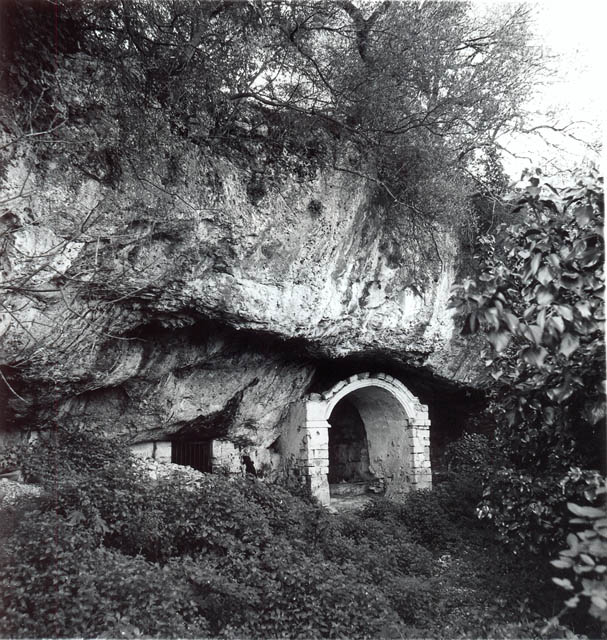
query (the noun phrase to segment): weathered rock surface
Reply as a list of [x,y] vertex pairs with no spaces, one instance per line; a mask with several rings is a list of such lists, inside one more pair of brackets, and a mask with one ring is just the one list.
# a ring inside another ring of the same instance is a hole
[[[122,157],[117,177],[107,180],[82,170],[74,158],[41,159],[37,149],[19,145],[8,155],[3,176],[2,253],[3,302],[1,358],[10,387],[3,392],[11,410],[8,422],[37,429],[51,419],[86,423],[132,435],[133,440],[160,439],[176,433],[198,433],[268,447],[274,440],[289,403],[307,393],[318,360],[373,353],[374,357],[393,358],[446,380],[463,383],[471,380],[472,368],[459,362],[448,300],[456,265],[456,246],[447,229],[418,230],[406,220],[393,220],[374,196],[373,183],[361,176],[366,170],[343,149],[333,165],[305,176],[267,174],[206,153],[196,145],[175,144],[152,157]],[[65,137],[82,134],[75,128],[66,130]],[[356,172],[344,170],[356,163]]]
[[36,497],[42,494],[42,490],[39,485],[25,484],[23,482],[0,478],[0,507],[4,507],[16,504],[22,496],[29,496]]

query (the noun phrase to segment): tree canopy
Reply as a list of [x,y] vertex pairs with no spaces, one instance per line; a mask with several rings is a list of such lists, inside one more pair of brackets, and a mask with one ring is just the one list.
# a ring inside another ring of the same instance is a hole
[[[525,102],[533,92],[543,59],[530,44],[528,7],[502,4],[484,13],[464,2],[378,2],[246,1],[172,0],[160,3],[145,0],[21,2],[10,0],[3,4],[2,84],[5,96],[22,99],[30,106],[17,112],[3,109],[2,126],[15,135],[56,134],[62,124],[82,120],[99,126],[101,113],[119,121],[122,134],[119,146],[144,150],[158,144],[153,133],[162,122],[172,135],[224,150],[253,136],[278,157],[285,148],[316,157],[324,155],[336,138],[356,146],[375,168],[365,173],[392,204],[424,219],[440,217],[450,197],[456,199],[466,172],[479,153],[490,152],[502,134],[520,127]],[[357,171],[355,166],[340,166],[342,170]]]

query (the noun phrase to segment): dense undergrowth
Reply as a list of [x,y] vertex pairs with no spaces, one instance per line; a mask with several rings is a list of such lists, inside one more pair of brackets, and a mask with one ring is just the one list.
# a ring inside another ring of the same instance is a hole
[[480,489],[474,479],[455,476],[431,491],[415,492],[401,505],[379,499],[361,512],[334,515],[310,500],[252,478],[231,479],[211,474],[173,473],[154,479],[119,444],[81,433],[58,432],[55,443],[41,442],[31,447],[21,461],[25,478],[42,484],[43,493],[5,506],[1,515],[0,634],[11,637],[346,637],[537,637],[560,602],[550,586],[549,568],[535,559],[512,555],[501,549],[473,515]]

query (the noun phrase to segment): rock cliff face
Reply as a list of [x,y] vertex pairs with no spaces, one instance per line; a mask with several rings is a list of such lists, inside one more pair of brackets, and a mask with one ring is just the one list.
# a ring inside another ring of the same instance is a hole
[[[240,446],[272,446],[290,404],[308,392],[320,362],[372,354],[375,362],[396,360],[414,372],[457,383],[468,383],[472,368],[461,369],[454,343],[452,318],[447,306],[457,258],[455,244],[447,230],[422,231],[407,220],[394,220],[376,196],[371,169],[342,148],[331,167],[310,171],[308,175],[263,171],[263,157],[251,166],[205,153],[199,147],[173,144],[152,157],[102,158],[95,170],[66,154],[54,158],[44,157],[38,147],[14,146],[4,161],[2,211],[2,358],[5,379],[6,427],[42,428],[53,419],[79,422],[130,434],[133,440],[162,440],[176,434],[195,433],[228,439]],[[76,127],[65,131],[66,139],[80,134]]]

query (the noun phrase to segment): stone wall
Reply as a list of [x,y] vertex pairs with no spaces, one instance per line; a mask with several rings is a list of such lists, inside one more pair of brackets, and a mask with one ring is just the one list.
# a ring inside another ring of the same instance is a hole
[[377,478],[385,482],[387,495],[395,497],[412,489],[430,487],[432,482],[429,449],[429,422],[427,409],[395,378],[382,374],[372,375],[363,372],[340,382],[323,394],[313,394],[305,399],[305,424],[297,426],[301,441],[299,465],[313,494],[324,504],[330,503],[330,493],[328,481],[330,417],[337,404],[346,397],[357,409],[364,424],[369,448],[369,471]]
[[[369,458],[366,467],[370,478],[381,480],[388,496],[394,499],[410,490],[430,487],[432,482],[431,472],[429,435],[430,427],[427,410],[403,384],[390,375],[361,373],[340,382],[323,394],[313,394],[293,403],[286,414],[278,440],[273,447],[238,446],[228,439],[212,439],[212,470],[233,474],[247,473],[251,464],[257,474],[268,478],[290,475],[305,483],[322,504],[329,504],[331,500],[329,482],[330,459],[329,446],[332,413],[342,400],[347,399],[358,411]],[[136,455],[171,462],[171,443],[167,441],[148,441],[133,445],[132,450]]]

